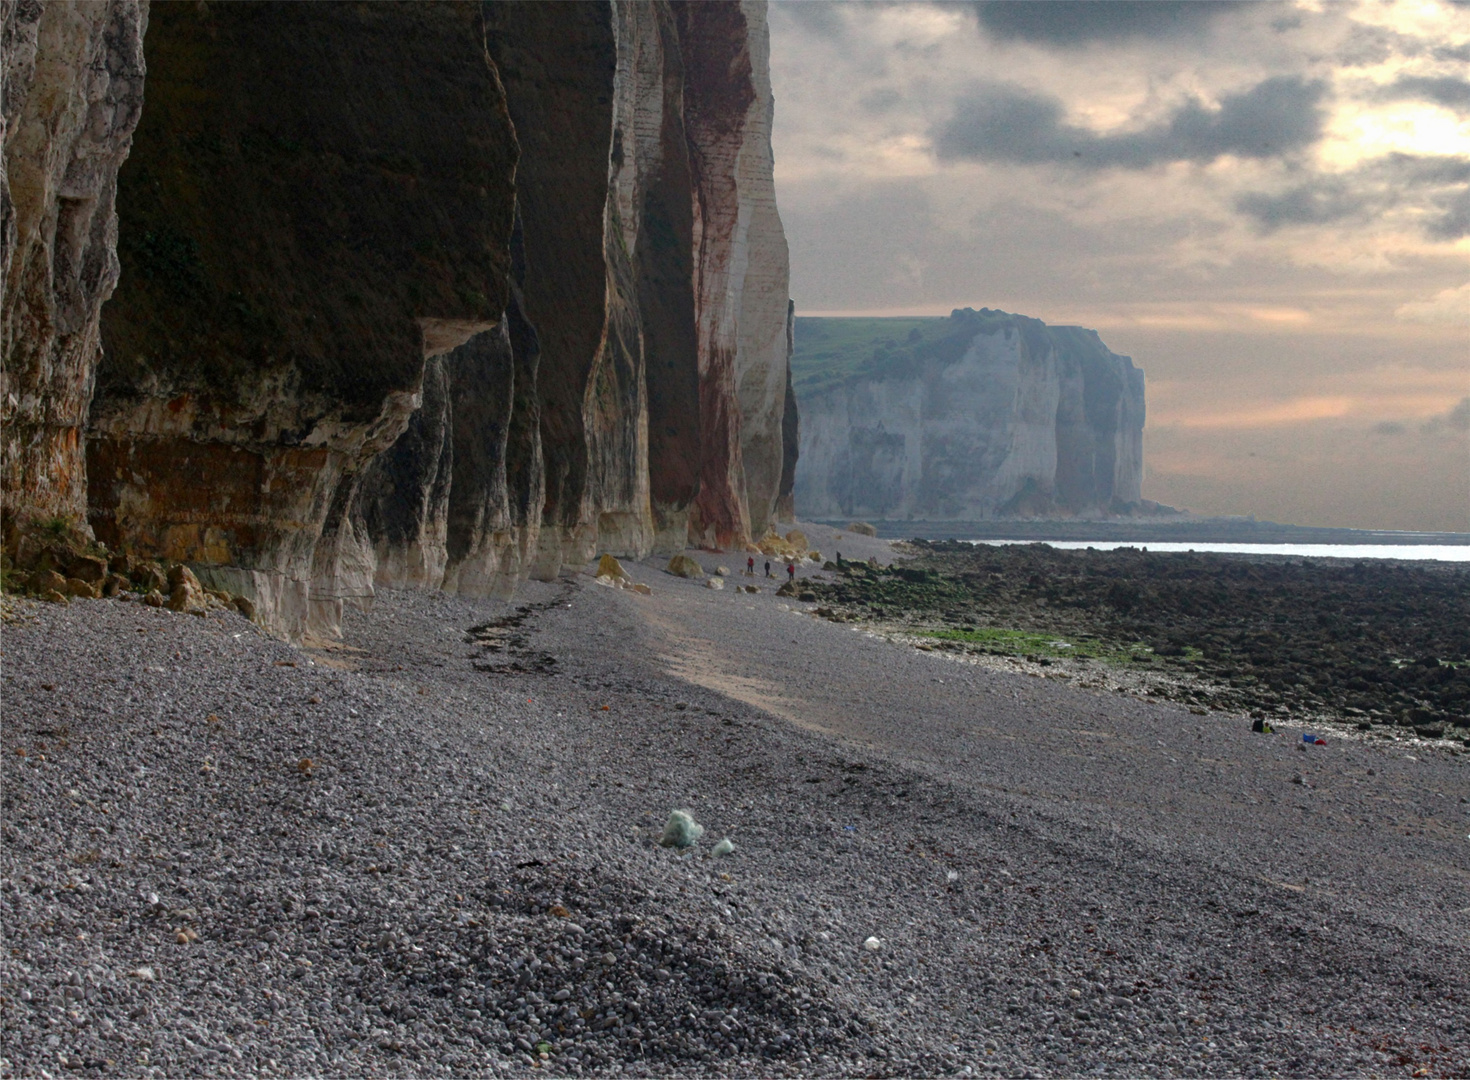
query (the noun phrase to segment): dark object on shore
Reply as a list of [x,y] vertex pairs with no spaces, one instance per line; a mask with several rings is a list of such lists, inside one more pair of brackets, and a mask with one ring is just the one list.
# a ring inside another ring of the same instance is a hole
[[1261,718],[1258,718],[1253,721],[1251,730],[1258,733],[1273,734],[1275,733],[1273,726],[1267,721]]

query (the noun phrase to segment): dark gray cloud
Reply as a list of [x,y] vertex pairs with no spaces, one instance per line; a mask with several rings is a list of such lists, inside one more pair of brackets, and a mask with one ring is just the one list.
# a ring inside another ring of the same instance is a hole
[[1447,431],[1459,433],[1470,432],[1470,395],[1463,398],[1444,415],[1432,417],[1420,426],[1421,433],[1428,435],[1436,435]]
[[1446,415],[1445,422],[1450,429],[1458,431],[1470,431],[1470,396],[1465,396]]
[[1173,38],[1199,33],[1220,16],[1243,5],[1235,0],[1074,0],[977,0],[973,7],[981,27],[989,36],[1001,40],[1018,40],[1045,46],[1072,48],[1096,42],[1115,42],[1132,38]]
[[1133,133],[1101,135],[1065,123],[1058,100],[1006,84],[975,84],[957,103],[953,115],[933,132],[933,146],[940,161],[977,160],[1023,164],[1064,164],[1086,169],[1141,168],[1173,161],[1208,162],[1228,154],[1257,159],[1283,155],[1313,144],[1322,132],[1324,84],[1292,76],[1271,78],[1241,93],[1222,97],[1219,109],[1209,109],[1195,99],[1185,103],[1166,121]]
[[866,112],[877,114],[889,111],[900,103],[902,98],[898,91],[890,87],[880,87],[866,93],[859,99],[859,103]]
[[1359,216],[1375,202],[1361,191],[1355,191],[1342,181],[1333,179],[1305,182],[1277,194],[1248,193],[1236,199],[1236,208],[1254,220],[1264,232],[1272,232],[1285,226],[1326,224],[1335,223]]
[[1335,50],[1334,61],[1338,66],[1355,68],[1376,66],[1385,62],[1396,55],[1414,55],[1422,51],[1422,42],[1386,27],[1356,24]]
[[1470,183],[1470,157],[1450,155],[1420,156],[1394,152],[1368,166],[1398,184],[1429,187]]
[[1391,100],[1411,99],[1428,101],[1458,112],[1470,112],[1470,81],[1450,76],[1431,77],[1415,76],[1402,76],[1383,89],[1382,96]]
[[1383,435],[1396,436],[1407,434],[1408,430],[1407,426],[1403,423],[1398,421],[1384,421],[1373,425],[1372,429],[1375,433]]
[[1443,241],[1455,241],[1470,234],[1470,186],[1436,201],[1442,214],[1430,223],[1426,231],[1430,238]]
[[1470,231],[1470,158],[1455,156],[1418,156],[1398,153],[1372,161],[1345,175],[1308,177],[1279,192],[1249,192],[1236,198],[1236,209],[1253,220],[1264,234],[1286,227],[1336,224],[1348,221],[1364,221],[1407,202],[1426,200],[1440,212],[1425,222],[1424,233],[1432,240],[1454,240]]

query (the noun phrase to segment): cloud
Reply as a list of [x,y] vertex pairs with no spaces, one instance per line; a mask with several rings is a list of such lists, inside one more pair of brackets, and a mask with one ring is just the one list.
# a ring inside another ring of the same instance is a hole
[[1445,414],[1431,418],[1421,426],[1421,432],[1426,435],[1436,435],[1445,432],[1470,432],[1470,396],[1466,396],[1459,401]]
[[1470,234],[1470,188],[1466,188],[1439,201],[1439,207],[1443,212],[1441,216],[1430,223],[1426,231],[1431,238],[1439,240],[1450,241],[1459,239]]
[[1392,83],[1384,87],[1380,93],[1383,98],[1390,100],[1402,100],[1407,99],[1428,101],[1453,111],[1470,113],[1470,81],[1450,76],[1401,76]]
[[1445,421],[1447,426],[1453,430],[1460,431],[1470,431],[1470,396],[1466,396],[1459,401],[1446,415]]
[[840,12],[842,4],[823,0],[801,0],[801,2],[784,3],[779,5],[780,11],[804,30],[820,38],[834,40],[843,38],[846,33],[846,24]]
[[1358,215],[1372,202],[1364,193],[1353,190],[1341,180],[1331,179],[1299,184],[1279,194],[1247,193],[1237,198],[1235,207],[1257,222],[1264,232],[1270,232],[1285,226],[1335,223]]
[[1322,133],[1324,84],[1294,76],[1272,77],[1241,93],[1222,95],[1218,109],[1211,109],[1193,98],[1178,108],[1167,120],[1134,132],[1102,135],[1064,122],[1060,101],[1005,83],[975,83],[958,101],[951,117],[933,132],[934,153],[941,161],[978,160],[1019,164],[1063,164],[1090,170],[1113,168],[1140,169],[1167,162],[1184,161],[1206,163],[1226,155],[1254,158],[1276,157],[1313,144]]
[[993,38],[1004,41],[1020,41],[1052,47],[1073,48],[1097,42],[1115,42],[1133,38],[1177,38],[1197,34],[1230,9],[1243,6],[1235,0],[1213,0],[1207,3],[1194,0],[1054,0],[1047,2],[1025,2],[1021,0],[978,0],[973,6],[981,28]]
[[1406,321],[1430,323],[1446,323],[1470,326],[1470,283],[1454,288],[1442,290],[1428,300],[1408,302],[1398,307],[1394,313],[1396,318]]
[[864,110],[874,114],[887,112],[901,103],[902,95],[896,90],[890,87],[879,87],[865,94],[859,99],[859,103]]
[[1427,186],[1461,184],[1470,183],[1470,157],[1451,155],[1420,156],[1397,153],[1385,157],[1375,164],[1391,173],[1391,177],[1396,183]]
[[1456,240],[1470,231],[1470,158],[1451,155],[1422,156],[1397,153],[1378,158],[1344,174],[1309,177],[1277,192],[1246,192],[1234,198],[1235,209],[1252,219],[1264,234],[1288,227],[1334,224],[1350,221],[1368,221],[1395,207],[1414,202],[1437,211],[1437,215],[1423,220],[1423,232],[1433,240]]
[[1401,422],[1395,421],[1384,421],[1373,425],[1372,429],[1375,433],[1390,436],[1398,436],[1407,434],[1408,430],[1407,426]]
[[1199,412],[1187,412],[1177,416],[1159,419],[1161,424],[1170,424],[1182,428],[1255,428],[1297,424],[1308,421],[1340,418],[1351,412],[1356,403],[1352,398],[1344,396],[1309,396],[1281,402],[1257,404],[1240,409]]

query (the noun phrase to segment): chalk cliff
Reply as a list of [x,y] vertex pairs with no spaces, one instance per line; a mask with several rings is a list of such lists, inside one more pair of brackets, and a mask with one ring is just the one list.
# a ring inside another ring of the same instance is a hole
[[343,599],[361,598],[371,587],[350,513],[364,466],[398,439],[421,402],[425,362],[500,324],[506,303],[517,146],[499,81],[485,57],[479,12],[458,4],[372,5],[261,4],[155,5],[145,43],[150,63],[146,106],[119,183],[121,283],[102,320],[103,346],[87,448],[92,528],[104,543],[194,565],[205,584],[250,597],[264,620],[289,636],[335,631]]
[[[36,4],[4,5],[8,39],[31,33],[76,101],[112,103],[89,127],[32,119],[7,96],[8,129],[51,136],[6,139],[4,162],[19,196],[7,210],[7,239],[7,282],[49,259],[45,287],[22,313],[38,325],[57,304],[73,236],[89,242],[84,311],[66,341],[27,330],[20,346],[8,340],[6,425],[5,510],[66,507],[110,547],[192,566],[207,586],[244,597],[259,622],[290,638],[336,633],[343,603],[369,604],[375,587],[395,584],[477,594],[509,592],[529,574],[550,578],[602,551],[635,556],[688,544],[741,545],[776,516],[790,462],[788,255],[773,197],[766,9],[758,0],[376,5],[155,5],[113,0],[59,0],[38,9],[73,28],[55,44],[25,23]],[[66,191],[33,209],[27,176],[69,154],[88,163],[87,226],[27,223],[76,211]],[[96,319],[121,264],[120,286]],[[142,53],[150,68],[142,107]],[[86,463],[78,452],[86,414]]]
[[748,520],[758,532],[775,517],[781,491],[790,349],[789,255],[775,199],[771,137],[773,106],[769,67],[769,34],[764,3],[742,2],[750,43],[752,95],[737,173],[745,248],[735,378],[741,425],[740,455]]
[[1095,332],[1078,327],[1050,327],[1038,320],[996,311],[960,309],[908,346],[881,350],[838,382],[801,396],[800,449],[795,472],[795,498],[805,517],[976,520],[1000,516],[1080,515],[1126,511],[1141,500],[1144,375],[1128,358],[1110,352]]
[[85,520],[86,487],[82,437],[99,351],[99,313],[117,283],[115,192],[119,165],[127,155],[142,108],[144,71],[143,38],[148,16],[146,0],[30,2],[0,3],[0,145],[0,456],[0,496],[9,525],[37,517]]

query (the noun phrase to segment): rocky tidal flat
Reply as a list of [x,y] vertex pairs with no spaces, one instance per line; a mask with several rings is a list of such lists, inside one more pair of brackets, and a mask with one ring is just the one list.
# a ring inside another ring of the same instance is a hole
[[914,540],[902,565],[887,569],[846,562],[835,581],[813,585],[825,615],[888,627],[918,645],[973,658],[1011,658],[1083,681],[1098,679],[1200,708],[1346,724],[1364,732],[1470,742],[1470,572],[1463,565],[1148,552],[1136,549],[1068,551],[1040,544],[995,546]]

